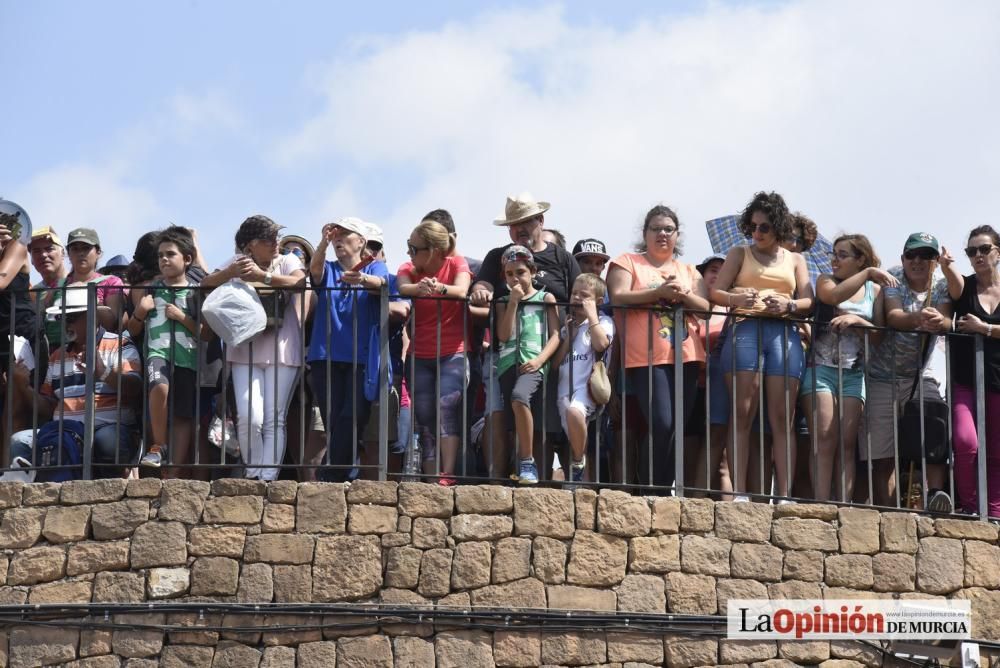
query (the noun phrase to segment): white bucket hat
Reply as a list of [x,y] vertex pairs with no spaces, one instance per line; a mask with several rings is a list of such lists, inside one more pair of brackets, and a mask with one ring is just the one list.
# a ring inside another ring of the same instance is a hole
[[503,217],[494,220],[494,225],[501,226],[509,226],[545,213],[551,206],[549,202],[537,201],[529,192],[524,192],[515,197],[508,196]]

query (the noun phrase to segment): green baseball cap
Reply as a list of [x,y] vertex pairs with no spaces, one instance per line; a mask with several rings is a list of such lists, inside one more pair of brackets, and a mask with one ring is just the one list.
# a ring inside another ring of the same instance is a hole
[[95,230],[88,228],[77,228],[71,231],[70,231],[67,237],[67,247],[71,245],[75,242],[85,243],[92,246],[100,246],[99,236]]
[[904,247],[904,252],[921,248],[927,248],[932,249],[935,253],[940,254],[940,248],[938,240],[932,235],[925,233],[913,233],[908,237]]

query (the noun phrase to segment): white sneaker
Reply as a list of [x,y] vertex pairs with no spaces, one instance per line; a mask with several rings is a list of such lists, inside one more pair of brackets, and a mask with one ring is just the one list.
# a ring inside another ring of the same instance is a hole
[[733,502],[738,503],[746,503],[750,502],[750,498],[748,496],[744,495],[738,495],[734,497]]
[[789,499],[779,499],[777,503],[779,504],[777,505],[792,505],[796,504],[796,501]]

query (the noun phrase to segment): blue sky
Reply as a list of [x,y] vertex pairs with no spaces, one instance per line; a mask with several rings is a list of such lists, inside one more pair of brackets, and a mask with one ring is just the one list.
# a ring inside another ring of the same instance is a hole
[[939,231],[946,245],[961,245],[961,232],[989,220],[1000,207],[1000,125],[994,120],[1000,97],[1000,7],[995,3],[658,2],[486,3],[68,2],[22,3],[0,1],[0,62],[7,99],[0,135],[8,157],[0,167],[0,194],[26,207],[36,225],[97,227],[108,255],[129,254],[141,232],[175,222],[197,227],[211,263],[227,258],[238,222],[251,213],[267,213],[292,231],[315,239],[322,224],[342,215],[357,215],[385,226],[391,265],[402,262],[406,236],[425,211],[443,205],[457,215],[462,251],[479,256],[505,239],[504,231],[489,224],[509,194],[527,190],[554,203],[546,224],[562,229],[571,240],[598,235],[616,252],[627,250],[645,210],[662,201],[678,209],[692,261],[709,252],[702,221],[738,210],[759,188],[783,191],[791,206],[812,216],[829,237],[843,231],[869,233],[884,256],[891,258],[911,230]]

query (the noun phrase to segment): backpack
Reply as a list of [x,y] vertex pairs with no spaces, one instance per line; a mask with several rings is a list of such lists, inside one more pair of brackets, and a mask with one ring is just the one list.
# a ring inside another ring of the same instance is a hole
[[[81,478],[82,468],[83,436],[84,424],[75,420],[54,420],[40,426],[35,439],[35,466],[43,467],[62,466],[71,468],[45,469],[37,469],[35,482],[62,482]],[[60,423],[62,427],[62,437],[60,440]]]

